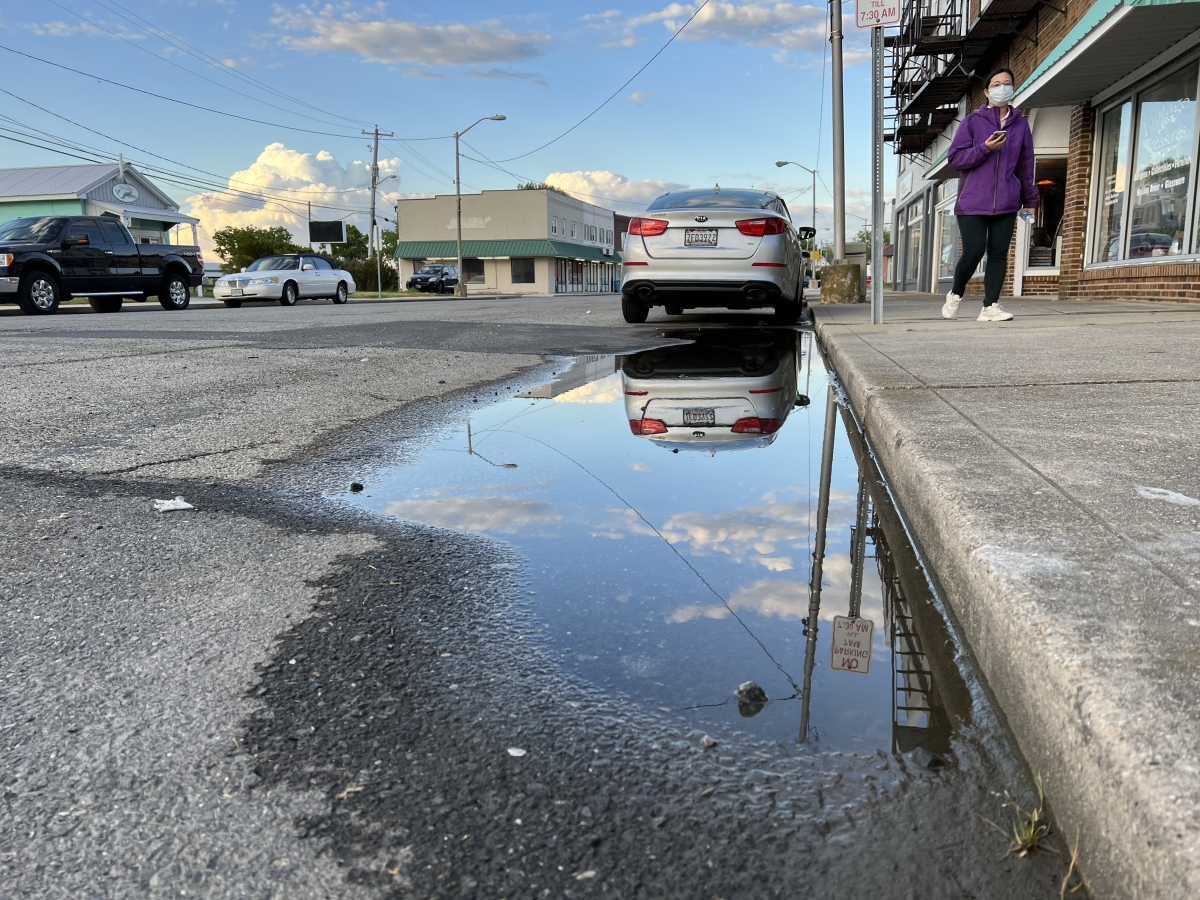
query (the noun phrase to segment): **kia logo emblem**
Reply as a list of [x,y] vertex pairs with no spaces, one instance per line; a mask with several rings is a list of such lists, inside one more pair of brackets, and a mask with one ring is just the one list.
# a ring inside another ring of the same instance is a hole
[[708,217],[706,216],[699,216],[695,217],[695,222],[704,222],[708,221]]

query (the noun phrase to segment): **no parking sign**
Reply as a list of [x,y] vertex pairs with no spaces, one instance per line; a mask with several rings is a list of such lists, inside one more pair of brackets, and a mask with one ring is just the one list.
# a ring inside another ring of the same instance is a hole
[[870,668],[873,633],[873,622],[868,619],[836,616],[833,621],[833,632],[831,650],[831,668],[836,671],[850,672],[858,674],[868,674]]
[[895,25],[899,24],[901,19],[900,0],[856,0],[856,24],[860,28]]

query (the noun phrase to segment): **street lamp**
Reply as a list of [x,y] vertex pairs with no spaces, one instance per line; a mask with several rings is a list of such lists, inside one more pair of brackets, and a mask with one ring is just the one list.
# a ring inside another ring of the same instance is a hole
[[816,227],[816,179],[817,171],[792,161],[781,160],[775,163],[777,167],[782,167],[788,165],[795,165],[812,174],[812,226],[815,233]]
[[501,113],[492,116],[479,119],[467,128],[454,134],[455,142],[455,174],[457,217],[457,257],[458,279],[455,289],[455,295],[465,297],[467,293],[463,277],[461,195],[460,160],[459,141],[461,136],[468,132],[476,125],[485,120],[498,121],[504,121],[507,117]]

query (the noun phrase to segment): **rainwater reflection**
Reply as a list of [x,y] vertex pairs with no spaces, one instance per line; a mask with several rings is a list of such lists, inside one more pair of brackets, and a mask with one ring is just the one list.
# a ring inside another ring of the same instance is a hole
[[[952,733],[970,718],[972,702],[947,632],[904,531],[849,415],[839,405],[810,333],[786,329],[723,329],[671,335],[692,343],[621,357],[585,356],[548,386],[480,410],[413,464],[388,471],[357,501],[387,514],[442,527],[494,536],[517,547],[528,560],[528,596],[535,616],[565,667],[603,687],[711,731],[740,730],[765,738],[860,752],[925,749],[952,759]],[[851,652],[864,663],[855,672],[831,669],[833,619],[838,616],[871,620],[872,642]],[[752,680],[764,690],[770,702],[737,697],[738,687]]]

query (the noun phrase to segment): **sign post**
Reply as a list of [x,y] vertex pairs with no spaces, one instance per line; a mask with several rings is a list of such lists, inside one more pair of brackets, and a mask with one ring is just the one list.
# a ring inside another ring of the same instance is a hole
[[884,26],[899,24],[901,16],[900,0],[856,0],[856,23],[859,28],[871,28],[872,66],[872,225],[871,248],[871,309],[873,325],[881,325],[883,321],[883,237],[885,226],[883,220],[883,129],[884,79]]

